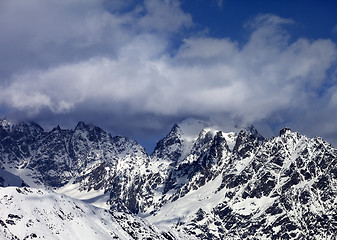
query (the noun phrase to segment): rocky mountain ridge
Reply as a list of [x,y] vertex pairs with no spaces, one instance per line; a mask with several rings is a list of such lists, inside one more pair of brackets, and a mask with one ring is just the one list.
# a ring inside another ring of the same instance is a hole
[[[334,239],[337,232],[337,221],[336,200],[337,186],[336,177],[337,151],[329,144],[319,137],[311,139],[284,128],[279,137],[265,140],[255,147],[253,143],[248,141],[245,147],[235,148],[231,157],[222,158],[226,163],[219,176],[173,203],[169,203],[160,210],[157,216],[151,216],[149,221],[161,225],[160,221],[169,211],[172,223],[179,223],[175,228],[180,228],[202,239]],[[188,202],[188,207],[185,206],[184,201]]]
[[337,234],[337,150],[321,138],[309,138],[287,128],[280,130],[280,136],[265,140],[254,127],[227,130],[218,125],[205,121],[190,119],[174,126],[167,136],[159,141],[153,153],[149,156],[139,144],[124,137],[114,137],[97,127],[80,122],[74,130],[64,130],[58,127],[47,133],[37,124],[22,123],[13,125],[3,120],[0,125],[0,166],[10,173],[20,176],[29,185],[42,185],[98,205],[116,211],[139,214],[153,224],[164,229],[175,229],[201,239],[309,239],[333,239]]

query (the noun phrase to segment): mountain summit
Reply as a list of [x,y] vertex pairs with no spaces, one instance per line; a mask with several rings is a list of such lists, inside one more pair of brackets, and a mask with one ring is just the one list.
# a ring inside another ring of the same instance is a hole
[[[189,119],[173,126],[168,135],[158,142],[154,152],[149,156],[138,143],[125,137],[113,136],[98,127],[80,122],[74,130],[67,130],[57,127],[48,133],[36,124],[28,123],[11,124],[3,119],[0,125],[0,183],[4,187],[11,185],[53,189],[57,193],[62,193],[96,206],[125,214],[137,214],[158,228],[169,239],[178,239],[183,236],[192,239],[305,239],[308,235],[312,239],[332,239],[337,233],[337,204],[335,200],[337,193],[337,150],[320,137],[310,138],[286,128],[282,129],[279,136],[265,140],[253,126],[239,129],[226,129],[209,121]],[[2,234],[9,231],[13,233],[16,229],[7,223]]]

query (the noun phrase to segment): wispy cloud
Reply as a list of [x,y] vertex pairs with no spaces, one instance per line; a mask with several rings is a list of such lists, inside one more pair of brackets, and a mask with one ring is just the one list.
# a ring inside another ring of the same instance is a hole
[[224,3],[224,0],[216,0],[216,4],[217,4],[219,8],[222,8]]
[[337,33],[337,25],[333,28],[332,32]]

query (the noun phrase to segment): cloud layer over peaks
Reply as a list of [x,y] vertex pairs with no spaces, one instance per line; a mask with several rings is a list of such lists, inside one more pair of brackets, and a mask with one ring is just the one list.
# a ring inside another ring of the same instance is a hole
[[[114,119],[114,123],[106,123],[106,126],[112,126],[161,129],[161,124],[149,124],[145,119],[159,120],[195,116],[225,115],[245,123],[262,122],[267,124],[280,117],[286,122],[301,126],[301,118],[293,113],[300,113],[313,118],[312,111],[324,114],[324,123],[332,125],[327,131],[337,131],[337,127],[331,122],[337,117],[335,113],[326,113],[321,106],[331,109],[337,108],[336,83],[336,67],[337,51],[335,43],[328,39],[293,39],[285,29],[295,21],[268,14],[259,15],[245,25],[248,38],[242,44],[230,38],[216,38],[198,33],[191,33],[194,23],[190,14],[183,12],[178,1],[174,0],[161,1],[147,0],[136,4],[132,1],[116,1],[112,3],[98,0],[80,0],[54,2],[37,0],[2,1],[0,8],[0,32],[4,33],[0,41],[0,57],[2,63],[0,89],[0,105],[12,112],[23,114],[36,119],[46,119],[59,116],[96,122],[94,116],[98,119]],[[173,42],[178,37],[182,38],[182,43],[172,50]]]

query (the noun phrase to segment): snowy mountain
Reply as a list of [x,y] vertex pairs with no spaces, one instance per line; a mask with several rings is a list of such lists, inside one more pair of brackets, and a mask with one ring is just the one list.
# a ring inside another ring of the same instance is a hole
[[[232,152],[243,146],[247,148],[250,142],[258,144],[264,138],[252,127],[244,129],[233,129],[237,131],[225,132],[219,124],[192,119],[188,119],[179,124],[176,124],[165,138],[159,141],[154,151],[151,155],[151,159],[154,165],[158,167],[160,178],[156,179],[158,186],[156,190],[160,192],[159,196],[155,204],[152,204],[152,212],[156,211],[168,202],[174,201],[181,198],[189,192],[197,189],[216,178],[220,173],[232,156]],[[253,139],[252,141],[244,140],[243,133]]]
[[64,194],[112,211],[123,212],[128,216],[132,213],[137,214],[160,229],[171,229],[183,235],[187,232],[190,238],[209,239],[332,239],[337,235],[337,150],[319,137],[309,138],[287,128],[281,130],[279,136],[265,140],[254,127],[233,128],[209,121],[189,119],[175,125],[166,137],[159,141],[153,153],[149,157],[139,144],[124,137],[113,137],[100,128],[80,122],[74,130],[65,130],[58,127],[47,133],[41,127],[33,123],[12,124],[5,120],[0,123],[0,165],[4,169],[0,173],[0,185],[9,186],[9,180],[16,176],[15,187],[24,184],[33,187],[51,187],[57,193]]
[[[212,174],[212,180],[199,187],[194,187],[193,190],[162,207],[156,214],[149,216],[148,220],[154,224],[169,226],[179,229],[183,229],[191,234],[203,239],[334,239],[337,233],[337,150],[320,138],[310,139],[288,129],[283,129],[280,136],[260,142],[252,136],[241,131],[237,139],[237,143],[232,151],[222,151],[222,156],[217,168],[220,174]],[[225,144],[222,149],[227,149]]]
[[1,207],[0,218],[0,239],[81,239],[119,239],[123,240],[136,239],[159,239],[163,240],[174,239],[186,239],[181,235],[175,235],[170,232],[161,232],[154,226],[148,223],[136,216],[120,212],[113,212],[97,208],[93,206],[71,198],[64,195],[57,194],[49,190],[45,190],[28,188],[5,187],[7,188],[0,188],[0,203]]
[[[115,193],[109,197],[113,200],[123,200],[124,207],[136,211],[138,206],[135,206],[131,196],[128,192],[133,191],[134,187],[140,185],[141,181],[140,177],[148,175],[147,169],[150,163],[150,159],[143,148],[137,143],[124,137],[113,137],[109,134],[101,129],[92,125],[87,125],[82,122],[79,123],[74,130],[66,130],[56,127],[51,132],[45,132],[41,127],[34,123],[20,123],[16,125],[12,124],[3,119],[0,128],[1,143],[0,156],[1,161],[0,164],[5,170],[22,178],[29,186],[34,187],[46,186],[56,188],[61,192],[71,193],[75,195],[87,195],[92,198],[112,192]],[[106,204],[105,208],[110,208]]]

